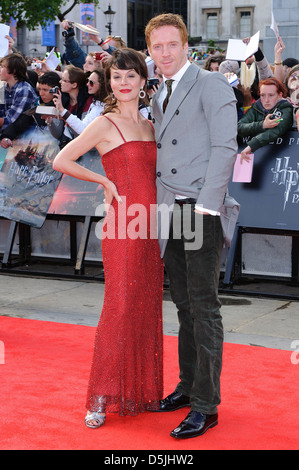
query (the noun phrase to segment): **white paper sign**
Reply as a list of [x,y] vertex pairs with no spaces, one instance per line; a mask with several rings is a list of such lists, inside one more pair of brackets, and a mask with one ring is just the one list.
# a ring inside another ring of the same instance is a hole
[[257,52],[259,46],[260,34],[260,30],[253,36],[252,36],[248,44],[244,43],[243,40],[235,39],[229,39],[228,43],[226,59],[229,60],[233,60],[244,61],[251,56]]
[[0,24],[0,59],[8,54],[9,44],[9,42],[7,38],[4,37],[8,35],[9,35],[10,28],[9,26],[4,24]]
[[77,28],[84,32],[89,34],[98,35],[100,34],[98,30],[95,28],[89,25],[85,25],[78,23],[74,22],[73,25]]
[[278,41],[279,38],[279,30],[276,22],[274,16],[273,11],[272,14],[272,22],[270,27],[274,32]]
[[60,62],[59,58],[55,55],[54,51],[54,47],[50,52],[48,56],[45,61],[48,66],[51,70],[55,70],[56,68],[60,63]]

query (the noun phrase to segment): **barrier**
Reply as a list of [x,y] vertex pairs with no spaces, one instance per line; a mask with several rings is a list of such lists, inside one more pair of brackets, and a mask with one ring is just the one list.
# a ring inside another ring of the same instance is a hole
[[[101,215],[95,216],[96,208],[103,203],[103,193],[96,184],[82,181],[54,172],[50,163],[54,153],[49,150],[53,144],[48,142],[46,164],[44,157],[34,164],[39,169],[26,173],[26,161],[15,157],[20,148],[14,143],[13,149],[0,152],[0,193],[2,197],[0,204],[0,216],[11,220],[2,262],[2,269],[9,269],[14,265],[28,263],[31,258],[31,249],[30,228],[40,228],[46,220],[67,221],[70,225],[70,255],[69,260],[73,264],[75,275],[84,274],[84,261],[89,240],[92,223],[101,219]],[[292,236],[292,280],[298,283],[299,247],[299,133],[295,130],[291,130],[283,137],[255,152],[252,183],[229,183],[229,192],[241,205],[240,215],[232,244],[226,256],[226,262],[223,285],[232,287],[242,275],[242,235],[247,232],[260,233],[271,233]],[[98,151],[92,150],[80,158],[78,163],[99,173],[105,174]],[[12,262],[12,249],[18,228],[19,230],[19,256]],[[29,139],[27,134],[20,139],[25,147],[30,141],[36,152],[35,141]],[[20,216],[18,197],[24,203],[27,199],[27,206]],[[83,224],[81,236],[78,244],[77,235],[77,221]],[[240,152],[246,145],[246,139],[240,143]],[[34,178],[34,183],[28,192],[26,187]],[[13,185],[6,184],[9,179],[13,180]],[[15,159],[16,166],[10,166]],[[35,139],[38,131],[34,130]],[[2,196],[6,190],[5,200]],[[23,174],[21,169],[23,164]]]
[[[292,281],[298,281],[298,260],[299,212],[299,134],[297,130],[291,130],[276,141],[257,150],[254,155],[254,163],[251,183],[236,183],[231,181],[229,185],[229,192],[241,205],[240,214],[231,248],[229,253],[224,281],[225,285],[232,283],[232,276],[234,264],[238,255],[238,276],[240,277],[241,262],[240,261],[242,238],[243,232],[266,233],[291,236],[293,240],[292,257]],[[246,145],[246,138],[240,144],[240,152]]]
[[[104,191],[100,189],[98,184],[82,181],[57,172],[52,167],[53,161],[59,149],[57,140],[53,138],[47,128],[43,129],[34,128],[24,134],[13,143],[13,147],[7,151],[1,150],[0,155],[0,216],[12,221],[10,226],[1,267],[8,268],[12,263],[12,249],[18,228],[20,250],[15,265],[28,262],[31,256],[30,249],[30,227],[41,229],[46,219],[67,220],[70,224],[70,258],[75,264],[75,273],[81,273],[87,247],[92,222],[100,219],[99,215],[95,217],[96,208],[103,203]],[[101,159],[95,148],[81,156],[77,163],[100,174],[104,174]],[[77,250],[77,236],[76,223],[79,221],[84,223],[81,239]]]

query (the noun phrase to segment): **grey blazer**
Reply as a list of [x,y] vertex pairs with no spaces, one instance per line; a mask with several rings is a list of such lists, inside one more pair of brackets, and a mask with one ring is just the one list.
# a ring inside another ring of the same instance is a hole
[[196,199],[197,203],[208,209],[220,212],[224,238],[229,245],[234,232],[239,210],[239,205],[227,192],[227,188],[233,168],[237,152],[237,116],[235,96],[226,78],[218,72],[211,72],[200,69],[197,65],[191,64],[178,84],[172,95],[164,116],[158,101],[164,86],[162,83],[152,102],[152,114],[157,144],[157,200],[158,208],[165,206],[171,209],[163,218],[163,231],[159,222],[158,227],[158,234],[162,257],[166,247],[171,217],[171,211],[177,194]]

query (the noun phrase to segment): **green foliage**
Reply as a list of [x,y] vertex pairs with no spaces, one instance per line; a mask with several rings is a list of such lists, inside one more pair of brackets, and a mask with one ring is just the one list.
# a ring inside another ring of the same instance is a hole
[[[16,0],[12,2],[12,0],[1,0],[0,7],[1,22],[9,22],[11,17],[12,17],[18,21],[18,28],[25,24],[29,30],[33,30],[40,26],[46,26],[49,21],[55,20],[56,16],[61,22],[65,17],[65,15],[69,13],[77,4],[84,3],[90,3],[83,0],[73,0],[73,4],[63,12],[62,9],[66,6],[67,0]],[[94,0],[93,2],[97,7],[100,0]]]

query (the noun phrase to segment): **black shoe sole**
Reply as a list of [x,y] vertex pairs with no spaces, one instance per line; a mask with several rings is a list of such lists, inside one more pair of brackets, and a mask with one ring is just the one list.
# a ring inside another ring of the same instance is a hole
[[218,425],[218,419],[216,422],[212,423],[206,427],[201,431],[197,433],[186,435],[184,436],[183,434],[182,436],[173,434],[173,432],[170,433],[170,436],[177,439],[185,439],[198,437],[202,435],[208,430]]

